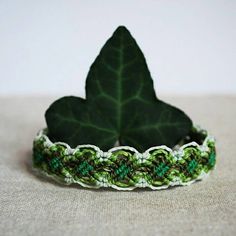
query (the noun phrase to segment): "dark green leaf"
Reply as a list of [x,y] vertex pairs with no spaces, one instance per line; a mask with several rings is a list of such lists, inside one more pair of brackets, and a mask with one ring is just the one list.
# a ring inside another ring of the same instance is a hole
[[69,97],[64,97],[54,102],[46,112],[46,120],[48,125],[49,133],[50,138],[54,141],[63,141],[69,144],[74,147],[80,144],[95,144],[95,140],[99,140],[100,145],[103,147],[113,146],[116,139],[116,134],[111,125],[106,121],[106,117],[103,117],[99,110],[87,105],[87,101],[81,98],[71,96]]
[[188,134],[192,126],[191,120],[180,110],[157,99],[154,91],[153,82],[144,57],[136,42],[125,27],[120,26],[106,43],[90,69],[86,82],[86,100],[74,97],[65,97],[60,99],[52,104],[46,113],[46,119],[50,137],[54,140],[66,142],[72,146],[80,144],[94,144],[105,150],[109,149],[118,141],[120,145],[129,145],[134,147],[141,151],[153,146],[164,144],[172,147]]

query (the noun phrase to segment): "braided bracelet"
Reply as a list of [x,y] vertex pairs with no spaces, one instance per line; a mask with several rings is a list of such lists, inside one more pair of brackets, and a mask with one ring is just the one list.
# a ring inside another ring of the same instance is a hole
[[84,187],[94,188],[107,187],[111,187],[118,190],[131,190],[138,187],[148,187],[154,190],[161,189],[176,185],[187,185],[206,176],[215,166],[215,141],[213,137],[207,134],[207,132],[199,127],[194,126],[189,136],[182,140],[182,146],[178,145],[171,149],[164,145],[150,148],[143,153],[139,153],[136,149],[128,146],[115,147],[106,152],[104,152],[94,145],[79,145],[74,149],[65,143],[61,142],[52,143],[47,136],[47,129],[41,130],[35,138],[33,146],[33,165],[35,169],[61,183],[66,184],[76,183]]

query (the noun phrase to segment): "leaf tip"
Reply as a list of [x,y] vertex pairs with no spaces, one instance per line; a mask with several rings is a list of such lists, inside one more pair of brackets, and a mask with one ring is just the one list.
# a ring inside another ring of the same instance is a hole
[[114,33],[115,34],[126,33],[130,34],[129,30],[123,25],[119,25],[121,26],[118,26]]

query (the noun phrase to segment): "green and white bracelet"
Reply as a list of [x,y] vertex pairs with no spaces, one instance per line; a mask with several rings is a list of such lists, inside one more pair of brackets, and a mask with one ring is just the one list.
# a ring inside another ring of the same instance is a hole
[[164,145],[150,148],[143,153],[138,152],[134,147],[124,146],[115,147],[105,152],[93,145],[79,145],[74,149],[65,143],[61,142],[51,142],[47,135],[47,129],[41,130],[35,138],[33,146],[33,163],[34,169],[38,170],[45,175],[51,177],[57,181],[64,184],[69,184],[76,183],[84,187],[94,188],[107,187],[111,187],[118,190],[132,190],[136,188],[141,188],[148,187],[154,190],[162,189],[178,185],[188,185],[204,177],[214,168],[216,159],[215,142],[214,138],[205,131],[199,127],[194,126],[190,135],[186,139],[182,141],[183,145],[178,145],[171,149]]

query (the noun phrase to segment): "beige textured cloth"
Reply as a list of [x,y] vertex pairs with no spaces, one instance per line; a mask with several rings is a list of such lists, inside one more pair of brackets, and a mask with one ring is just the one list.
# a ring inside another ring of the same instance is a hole
[[30,163],[31,155],[32,141],[37,131],[45,126],[44,113],[46,109],[55,98],[0,98],[0,220],[0,235],[143,235],[215,235],[236,235],[236,124],[236,97],[208,96],[201,97],[168,97],[164,99],[181,108],[189,114],[194,122],[209,130],[217,138],[217,166],[214,172],[205,180],[194,184],[188,187],[176,187],[166,190],[157,191],[139,190],[129,192],[110,190],[90,190],[76,186],[66,187],[36,176],[32,172]]

